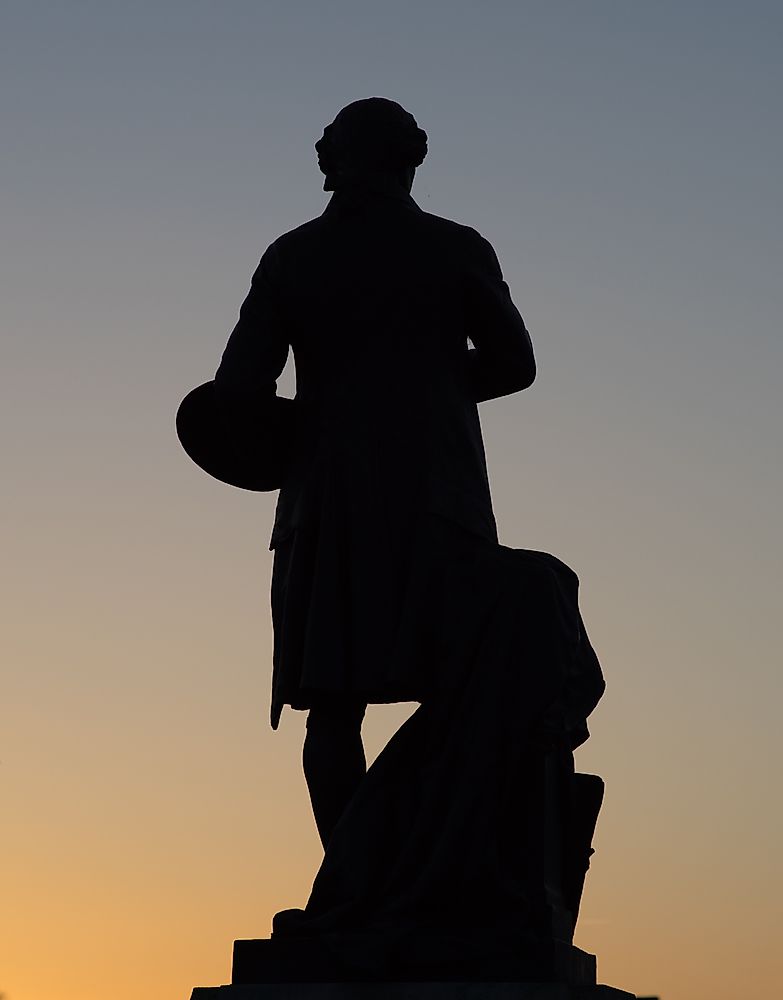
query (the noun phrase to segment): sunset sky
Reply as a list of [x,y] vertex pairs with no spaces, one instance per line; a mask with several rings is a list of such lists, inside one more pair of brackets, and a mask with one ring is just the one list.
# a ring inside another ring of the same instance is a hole
[[[344,104],[374,94],[400,101],[429,133],[430,151],[411,192],[422,209],[471,225],[492,242],[535,345],[540,375],[530,391],[480,407],[501,543],[553,552],[580,574],[583,613],[609,685],[576,763],[608,784],[576,944],[597,954],[600,981],[667,1000],[771,998],[783,988],[780,761],[781,669],[781,377],[783,4],[772,0],[393,0],[186,0],[4,0],[0,5],[2,269],[2,660],[0,752],[0,990],[7,1000],[187,1000],[192,987],[228,982],[233,938],[267,936],[274,911],[304,904],[321,855],[299,762],[305,714],[286,710],[278,733],[268,728],[271,646],[268,543],[276,494],[254,495],[221,486],[188,462],[174,435],[175,408],[188,389],[212,376],[261,252],[276,236],[321,213],[327,202],[312,145]],[[412,706],[372,709],[364,731],[374,754]],[[278,388],[294,394],[292,366]]]

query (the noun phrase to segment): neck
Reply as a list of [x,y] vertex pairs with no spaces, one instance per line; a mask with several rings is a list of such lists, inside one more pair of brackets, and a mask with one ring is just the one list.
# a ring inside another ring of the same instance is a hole
[[399,197],[409,197],[413,180],[412,171],[398,174],[382,171],[364,171],[360,172],[338,171],[327,176],[324,183],[324,190],[340,191],[344,190],[373,191]]

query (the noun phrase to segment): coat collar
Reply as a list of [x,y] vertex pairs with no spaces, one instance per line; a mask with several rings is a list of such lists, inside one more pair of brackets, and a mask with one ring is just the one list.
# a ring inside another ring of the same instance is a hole
[[379,208],[404,206],[416,212],[423,211],[409,193],[397,185],[385,183],[382,179],[376,179],[344,186],[334,191],[325,209],[324,214],[337,212],[343,208],[358,205],[366,205]]

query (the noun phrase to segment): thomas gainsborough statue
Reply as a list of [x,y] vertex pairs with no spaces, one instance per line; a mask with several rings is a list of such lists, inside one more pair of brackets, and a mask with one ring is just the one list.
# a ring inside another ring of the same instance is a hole
[[[398,103],[371,97],[343,108],[315,145],[329,201],[323,214],[276,238],[264,252],[213,381],[193,391],[180,407],[177,430],[189,455],[211,474],[238,487],[280,491],[269,548],[274,550],[271,602],[274,636],[271,724],[276,729],[284,706],[307,712],[302,764],[325,854],[306,908],[278,912],[270,940],[236,943],[234,983],[291,980],[511,980],[590,982],[590,958],[570,945],[603,787],[599,778],[574,773],[573,752],[588,736],[586,720],[604,691],[603,679],[577,607],[577,576],[553,555],[500,545],[493,511],[478,409],[480,403],[527,389],[537,376],[531,341],[489,242],[471,227],[423,211],[411,195],[415,172],[427,155],[427,135]],[[414,701],[420,705],[367,771],[360,729],[368,704]],[[278,398],[275,387],[291,349],[296,369],[296,399]]]

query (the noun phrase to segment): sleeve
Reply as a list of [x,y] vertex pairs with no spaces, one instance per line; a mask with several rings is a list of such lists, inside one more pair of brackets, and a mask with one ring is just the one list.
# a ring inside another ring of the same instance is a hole
[[252,278],[250,290],[240,308],[238,321],[231,333],[215,376],[215,396],[222,416],[240,441],[249,428],[258,426],[258,422],[270,416],[279,378],[287,360],[290,340],[284,317],[284,299],[280,275],[279,251],[273,242],[265,251]]
[[230,335],[215,377],[216,386],[221,396],[235,396],[271,399],[275,394],[277,381],[286,363],[289,347],[289,339],[284,319],[283,300],[280,278],[279,252],[274,242],[264,253],[252,278],[250,290],[240,309],[238,321]]
[[536,368],[532,344],[524,322],[512,299],[495,252],[490,243],[474,230],[476,242],[465,284],[465,304],[467,333],[475,348],[467,351],[469,383],[477,403],[526,389],[535,380]]

